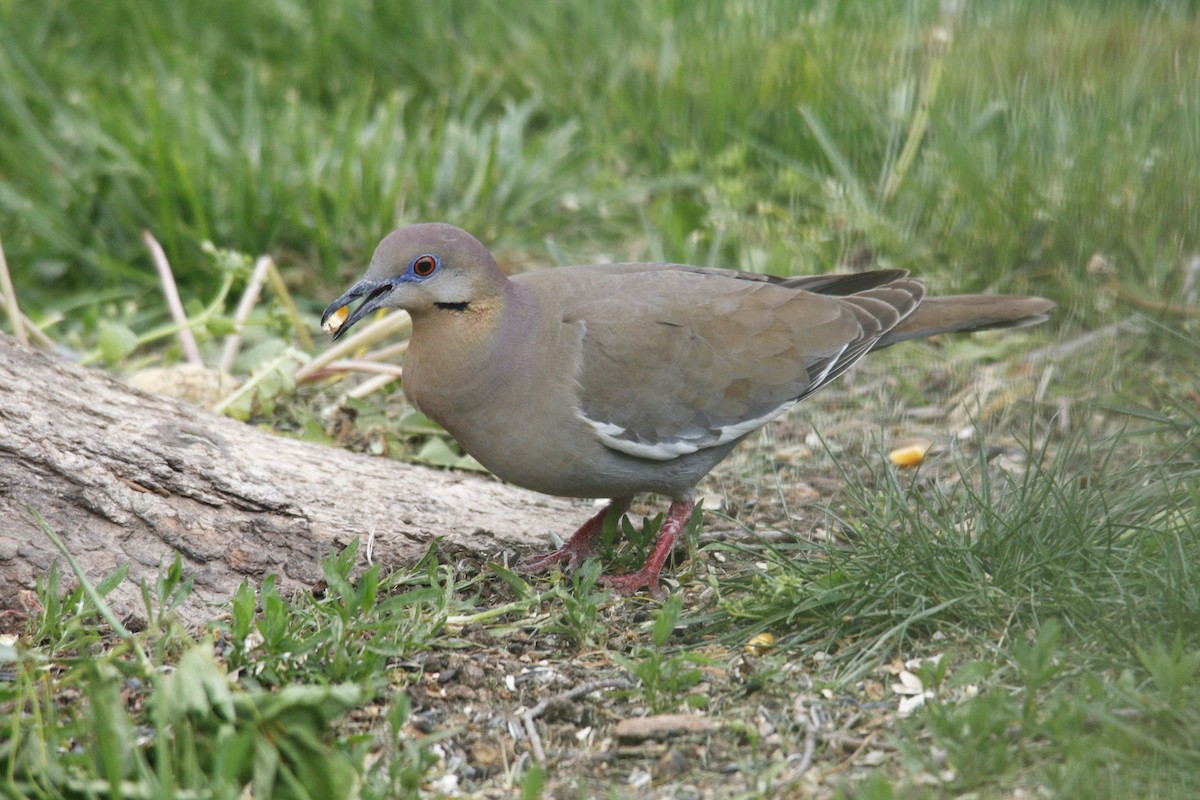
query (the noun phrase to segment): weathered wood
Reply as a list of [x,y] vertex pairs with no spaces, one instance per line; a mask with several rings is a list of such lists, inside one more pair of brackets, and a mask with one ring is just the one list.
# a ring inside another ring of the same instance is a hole
[[0,609],[16,608],[21,589],[30,589],[58,556],[29,511],[35,508],[60,535],[91,578],[97,578],[123,562],[132,562],[129,579],[109,598],[118,612],[136,618],[142,614],[138,586],[180,553],[197,586],[184,617],[195,623],[219,613],[205,603],[225,601],[243,580],[277,573],[283,589],[307,588],[320,577],[319,560],[332,550],[374,531],[374,560],[387,564],[412,563],[436,537],[444,537],[443,550],[491,556],[513,547],[545,547],[550,530],[566,533],[581,512],[566,501],[527,492],[480,476],[439,471],[294,440],[211,414],[170,398],[140,393],[109,376],[36,351],[0,333]]

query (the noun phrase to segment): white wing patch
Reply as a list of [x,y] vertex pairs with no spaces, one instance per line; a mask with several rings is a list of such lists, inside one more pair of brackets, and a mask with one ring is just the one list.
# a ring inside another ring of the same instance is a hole
[[638,457],[661,461],[669,460],[707,448],[719,446],[737,439],[777,418],[798,403],[799,399],[792,399],[760,416],[712,430],[697,429],[692,435],[684,434],[665,440],[653,442],[638,441],[625,437],[628,430],[612,423],[591,419],[581,411],[576,412],[580,419],[593,428],[604,445],[612,449]]
[[847,344],[842,346],[836,354],[828,358],[826,366],[818,375],[811,379],[810,385],[812,388],[810,392],[820,388],[825,384],[826,379],[830,372],[838,363],[842,356],[846,351],[849,345]]

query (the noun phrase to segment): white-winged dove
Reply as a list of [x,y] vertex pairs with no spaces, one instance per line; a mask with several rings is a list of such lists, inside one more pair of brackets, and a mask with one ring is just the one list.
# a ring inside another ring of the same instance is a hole
[[523,562],[524,569],[540,572],[559,562],[572,569],[595,549],[607,513],[624,514],[636,493],[662,493],[672,501],[651,554],[638,572],[603,580],[625,595],[645,586],[657,595],[659,573],[694,505],[693,492],[698,482],[744,438],[833,380],[867,353],[901,341],[943,333],[1026,326],[1042,322],[1054,303],[1037,297],[971,295],[924,298],[923,283],[901,270],[786,278],[670,264],[634,263],[564,267],[505,277],[488,250],[468,233],[447,224],[419,224],[396,230],[379,243],[365,277],[329,306],[321,323],[359,297],[362,301],[336,330],[335,339],[369,313],[390,306],[409,312],[413,324],[402,384],[408,400],[441,425],[478,461],[503,480],[551,495],[611,499],[610,505],[579,528],[560,550]]

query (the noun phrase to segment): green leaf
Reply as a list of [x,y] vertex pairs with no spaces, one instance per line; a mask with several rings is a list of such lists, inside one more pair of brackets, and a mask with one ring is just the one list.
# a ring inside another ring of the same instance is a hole
[[130,562],[124,562],[117,567],[101,579],[96,585],[96,591],[102,598],[114,590],[124,580],[128,573],[131,566]]
[[254,590],[244,581],[236,591],[232,600],[231,617],[231,635],[235,642],[243,642],[252,628],[254,620],[256,607],[256,599]]
[[454,469],[486,473],[489,471],[484,466],[473,457],[468,454],[459,458],[453,465]]
[[238,355],[234,363],[234,371],[241,373],[256,373],[263,369],[270,367],[274,361],[287,351],[289,345],[286,341],[273,337],[262,341]]
[[104,360],[111,365],[117,364],[131,354],[137,345],[137,336],[133,331],[123,324],[110,321],[102,321],[100,324],[99,349]]
[[533,764],[525,773],[521,781],[521,796],[522,800],[538,800],[542,795],[545,786],[546,778],[545,768],[538,764]]
[[219,315],[215,315],[206,319],[205,326],[208,333],[215,338],[223,337],[232,334],[236,331],[236,327],[234,323],[230,318]]
[[270,739],[264,737],[257,740],[255,744],[255,754],[253,772],[254,797],[274,797],[274,788],[280,764],[280,755],[278,750]]
[[399,429],[407,433],[444,433],[444,429],[437,423],[419,411],[413,410],[401,416],[396,424]]
[[342,684],[333,686],[299,685],[286,686],[275,692],[258,692],[246,698],[255,705],[262,720],[280,722],[292,735],[306,728],[312,732],[321,732],[330,720],[362,703],[365,698],[365,689],[355,684]]
[[198,645],[184,654],[174,673],[166,678],[160,695],[169,719],[177,720],[190,716],[198,720],[209,720],[214,717],[223,721],[232,721],[235,717],[235,705],[229,681],[224,671],[216,662],[208,645]]
[[435,466],[448,467],[453,467],[460,458],[459,454],[454,451],[446,439],[439,437],[432,437],[423,444],[414,457],[418,461]]
[[249,419],[254,408],[254,396],[252,392],[245,392],[239,394],[226,408],[224,413],[232,418],[243,422]]
[[652,638],[656,646],[662,647],[670,637],[676,626],[682,609],[682,597],[678,594],[672,594],[655,616],[652,631]]
[[984,661],[975,660],[958,667],[946,682],[949,687],[959,687],[979,682],[985,679],[995,671],[995,665]]

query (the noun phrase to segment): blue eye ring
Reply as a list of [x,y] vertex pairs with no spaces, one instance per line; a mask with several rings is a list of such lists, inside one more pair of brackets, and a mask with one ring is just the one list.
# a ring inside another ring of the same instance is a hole
[[410,265],[410,270],[413,275],[418,278],[426,278],[432,275],[436,270],[440,263],[436,256],[429,254],[424,254],[415,258]]

